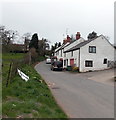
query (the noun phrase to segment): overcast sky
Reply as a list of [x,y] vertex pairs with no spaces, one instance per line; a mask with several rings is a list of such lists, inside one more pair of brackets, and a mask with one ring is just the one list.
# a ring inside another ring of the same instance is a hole
[[19,35],[23,35],[24,33],[31,32],[32,34],[36,32],[39,36],[40,38],[42,37],[46,38],[52,42],[50,43],[61,42],[62,42],[63,38],[63,33],[65,36],[67,28],[69,35],[74,34],[79,31],[84,39],[87,39],[87,35],[91,32],[94,31],[98,33],[98,35],[102,34],[106,36],[109,36],[111,44],[112,43],[114,43],[114,0],[2,0],[0,5],[0,25],[5,25],[7,29],[11,29],[16,30],[21,34]]

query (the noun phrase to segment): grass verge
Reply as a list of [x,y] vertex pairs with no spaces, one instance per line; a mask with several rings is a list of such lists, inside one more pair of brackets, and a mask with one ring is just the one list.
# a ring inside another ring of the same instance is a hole
[[[5,60],[4,62],[3,70],[3,74],[2,93],[2,112],[3,118],[67,118],[66,114],[62,111],[55,101],[48,87],[42,79],[40,75],[36,72],[32,66],[27,65],[23,65],[23,66],[24,67],[20,68],[24,73],[30,77],[29,81],[27,82],[26,82],[23,80],[21,78],[18,74],[14,77],[12,81],[14,81],[7,87],[5,86],[5,82],[7,74],[8,68],[7,69],[8,60],[5,65]],[[19,57],[17,53],[16,57],[13,54],[12,59],[14,58],[22,58],[23,55],[19,55]],[[11,56],[7,54],[9,56],[4,56],[3,54],[3,58],[7,59],[11,58]]]

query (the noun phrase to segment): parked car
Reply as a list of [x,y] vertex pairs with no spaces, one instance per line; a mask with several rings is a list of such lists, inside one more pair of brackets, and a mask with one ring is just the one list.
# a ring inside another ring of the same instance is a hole
[[52,71],[57,70],[61,70],[62,72],[63,68],[63,63],[60,61],[53,61],[51,64],[51,70],[54,70]]
[[49,58],[46,59],[46,64],[51,64],[51,59]]

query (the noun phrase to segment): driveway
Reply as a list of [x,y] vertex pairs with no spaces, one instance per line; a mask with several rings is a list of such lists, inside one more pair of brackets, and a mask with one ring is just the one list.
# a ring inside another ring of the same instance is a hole
[[95,80],[93,81],[99,82],[110,85],[114,86],[114,76],[116,76],[114,73],[116,73],[114,71],[116,70],[113,69],[107,69],[109,70],[104,70],[91,72],[83,73],[81,74],[90,80]]
[[[49,64],[45,64],[45,62],[41,62],[35,66],[35,70],[36,69],[38,73],[40,73],[48,85],[57,102],[62,108],[70,118],[113,118],[114,116],[114,92],[113,81],[111,82],[110,80],[110,83],[104,82],[105,80],[102,80],[102,78],[104,79],[103,70],[101,78],[100,77],[101,70],[100,72],[80,73],[73,73],[62,71],[52,71],[50,70],[50,66]],[[96,79],[98,75],[99,77],[98,79],[101,79],[101,81]],[[108,70],[107,73],[108,75]]]

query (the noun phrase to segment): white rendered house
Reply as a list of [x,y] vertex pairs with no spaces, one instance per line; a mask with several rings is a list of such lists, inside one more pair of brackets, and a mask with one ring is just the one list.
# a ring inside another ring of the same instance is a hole
[[98,36],[97,38],[84,41],[81,42],[75,45],[71,45],[73,46],[70,48],[66,47],[64,51],[63,66],[65,69],[68,66],[76,65],[74,66],[79,67],[79,71],[82,72],[90,71],[101,70],[107,69],[111,67],[110,64],[110,62],[115,62],[114,57],[114,53],[115,49],[113,45],[111,44],[110,43],[103,35]]
[[57,60],[64,60],[65,55],[64,51],[65,51],[80,43],[86,41],[81,37],[80,36],[80,32],[77,32],[76,35],[76,39],[75,40],[71,40],[71,39],[68,34],[67,36],[68,37],[64,40],[62,45],[56,49],[55,48],[54,56],[58,57],[57,58]]

